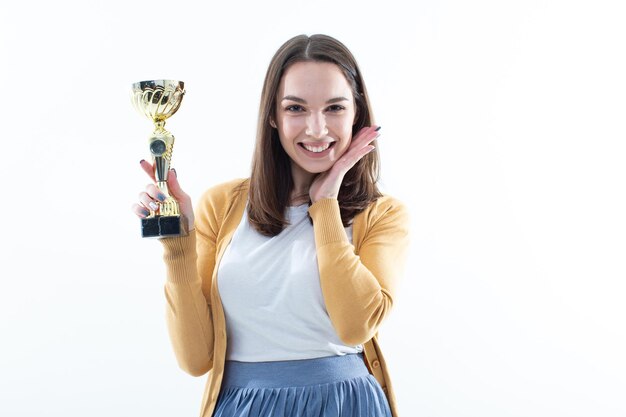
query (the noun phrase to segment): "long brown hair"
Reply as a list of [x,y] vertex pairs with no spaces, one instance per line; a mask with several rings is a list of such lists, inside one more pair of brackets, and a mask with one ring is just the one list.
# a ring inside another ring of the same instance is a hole
[[[296,62],[328,62],[337,65],[342,71],[352,90],[356,106],[356,114],[352,132],[354,136],[361,128],[372,125],[373,117],[365,85],[359,68],[351,52],[339,41],[329,36],[318,34],[313,36],[299,35],[289,40],[280,47],[272,59],[266,74],[261,97],[257,130],[257,136],[251,171],[248,216],[253,227],[262,234],[269,237],[278,235],[288,223],[285,217],[285,209],[289,203],[290,193],[293,187],[290,158],[281,145],[278,130],[270,125],[270,120],[275,120],[276,96],[281,79],[287,69]],[[382,195],[375,184],[379,178],[380,159],[377,148],[359,160],[345,175],[338,194],[338,198],[343,225],[347,228],[355,215],[362,211],[372,202]]]

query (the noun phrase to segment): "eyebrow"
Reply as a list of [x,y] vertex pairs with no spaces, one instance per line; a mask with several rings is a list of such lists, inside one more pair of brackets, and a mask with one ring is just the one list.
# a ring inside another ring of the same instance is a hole
[[[284,97],[281,101],[288,100],[297,102],[303,104],[307,104],[306,100],[303,99],[292,95],[288,95]],[[336,98],[329,99],[326,103],[326,104],[330,104],[339,102],[344,101],[350,101],[345,97],[334,97]]]

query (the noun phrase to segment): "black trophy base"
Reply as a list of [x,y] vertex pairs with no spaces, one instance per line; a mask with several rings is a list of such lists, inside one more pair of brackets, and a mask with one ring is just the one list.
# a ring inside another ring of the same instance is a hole
[[151,238],[175,237],[187,235],[184,225],[182,216],[157,216],[155,217],[141,219],[141,230],[143,238]]

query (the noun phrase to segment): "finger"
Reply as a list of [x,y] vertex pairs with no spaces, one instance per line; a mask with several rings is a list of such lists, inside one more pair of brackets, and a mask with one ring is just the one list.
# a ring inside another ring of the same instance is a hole
[[380,130],[380,126],[371,126],[364,134],[362,139],[364,143],[369,143],[376,139],[381,136],[380,135],[379,130]]
[[186,194],[180,186],[175,169],[170,169],[168,177],[168,187],[170,192],[175,199],[179,200],[183,198]]
[[150,210],[156,211],[159,207],[158,203],[166,200],[166,196],[153,184],[148,184],[143,192],[139,193],[139,201],[142,206]]
[[331,169],[339,175],[344,174],[352,168],[361,159],[367,154],[374,150],[376,148],[371,145],[366,145],[365,147],[358,149],[352,149],[349,153],[345,154],[342,158],[335,163]]
[[377,127],[373,126],[365,129],[362,134],[358,139],[353,140],[346,152],[344,156],[350,160],[353,158],[358,158],[357,161],[364,155],[360,153],[362,150],[368,151],[370,146],[374,147],[377,145],[375,141],[379,138],[380,134],[378,132]]
[[363,155],[363,156],[375,150],[376,148],[376,147],[372,145],[368,145],[366,148],[366,150]]
[[365,135],[379,132],[381,128],[382,127],[377,125],[373,125],[371,126],[366,126],[359,130],[356,135],[353,136],[356,138]]
[[150,211],[144,207],[136,203],[132,205],[132,210],[138,217],[143,218],[147,217],[150,213]]
[[367,145],[367,146],[363,148],[358,150],[353,156],[353,157],[350,162],[350,167],[349,165],[348,170],[352,168],[359,161],[366,155],[373,151],[374,151],[375,147],[371,145]]
[[367,126],[362,128],[354,135],[353,134],[352,142],[358,141],[359,140],[370,131],[372,127],[371,126]]
[[145,192],[141,192],[138,197],[139,201],[139,203],[143,208],[154,211],[157,211],[159,207],[158,205],[158,201],[147,193]]
[[358,134],[353,138],[350,148],[361,148],[369,144],[375,140],[380,136],[379,130],[381,126],[369,126],[371,127],[366,127],[360,130]]
[[145,160],[140,160],[140,164],[143,170],[149,175],[152,180],[156,182],[156,180],[154,170],[154,166]]
[[190,197],[183,191],[178,180],[177,173],[175,169],[170,169],[168,176],[168,187],[171,195],[179,202],[182,214],[186,217],[188,222],[189,230],[192,230],[194,222],[194,216],[193,209]]
[[154,184],[147,184],[145,190],[145,191],[153,200],[161,202],[166,201],[164,200],[168,197]]

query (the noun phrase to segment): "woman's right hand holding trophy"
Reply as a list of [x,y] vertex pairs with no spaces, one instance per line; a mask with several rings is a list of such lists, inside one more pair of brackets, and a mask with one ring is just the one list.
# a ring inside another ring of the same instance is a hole
[[[149,215],[151,210],[154,211],[158,208],[159,203],[165,200],[166,196],[162,193],[156,185],[155,172],[154,166],[144,159],[140,163],[142,168],[152,180],[139,195],[139,202],[132,205],[133,212],[140,218],[145,218]],[[193,230],[194,226],[194,216],[192,200],[188,194],[183,191],[179,184],[176,171],[171,168],[168,177],[168,188],[171,196],[178,201],[182,217],[187,223],[187,231]]]

